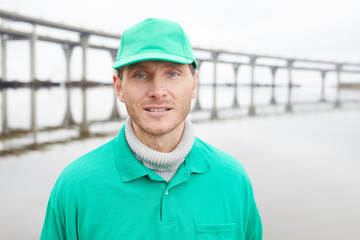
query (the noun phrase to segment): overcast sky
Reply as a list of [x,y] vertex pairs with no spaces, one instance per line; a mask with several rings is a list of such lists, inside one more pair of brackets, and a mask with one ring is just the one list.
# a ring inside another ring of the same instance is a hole
[[138,0],[134,1],[112,0],[64,0],[60,1],[40,0],[0,0],[0,8],[32,16],[94,29],[122,33],[124,29],[148,17],[156,17],[167,18],[179,22],[187,32],[194,46],[217,48],[264,54],[280,55],[292,57],[301,57],[360,62],[360,0],[286,0],[281,1],[269,0],[236,0],[208,1],[183,0],[179,1],[159,0]]

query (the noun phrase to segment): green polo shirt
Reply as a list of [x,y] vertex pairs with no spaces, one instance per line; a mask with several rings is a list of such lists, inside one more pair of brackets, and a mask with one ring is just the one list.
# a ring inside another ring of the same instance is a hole
[[196,138],[193,147],[169,183],[138,161],[127,144],[123,127],[118,136],[109,142],[78,159],[66,167],[58,179],[52,191],[48,204],[45,220],[40,239],[48,239],[52,240],[63,239],[86,239],[99,240],[103,239],[118,240],[173,240],[182,239],[186,240],[217,239],[262,239],[262,229],[261,220],[256,206],[250,181],[244,169],[238,161],[229,155]]

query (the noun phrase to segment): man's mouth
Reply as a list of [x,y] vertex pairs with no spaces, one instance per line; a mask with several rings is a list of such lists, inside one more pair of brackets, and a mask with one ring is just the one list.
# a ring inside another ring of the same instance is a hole
[[147,108],[144,110],[151,112],[158,112],[167,111],[171,110],[171,108]]

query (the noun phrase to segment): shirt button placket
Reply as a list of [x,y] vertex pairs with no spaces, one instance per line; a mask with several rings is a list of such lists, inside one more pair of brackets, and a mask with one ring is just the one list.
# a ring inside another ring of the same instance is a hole
[[174,203],[173,194],[170,193],[169,190],[165,190],[162,201],[162,212],[161,210],[162,216],[161,215],[163,224],[164,223],[167,223],[175,221],[173,205]]

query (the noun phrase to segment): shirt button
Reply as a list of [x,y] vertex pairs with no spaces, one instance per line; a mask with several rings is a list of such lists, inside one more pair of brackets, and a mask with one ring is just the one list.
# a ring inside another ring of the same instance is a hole
[[167,195],[168,195],[168,191],[164,194]]

